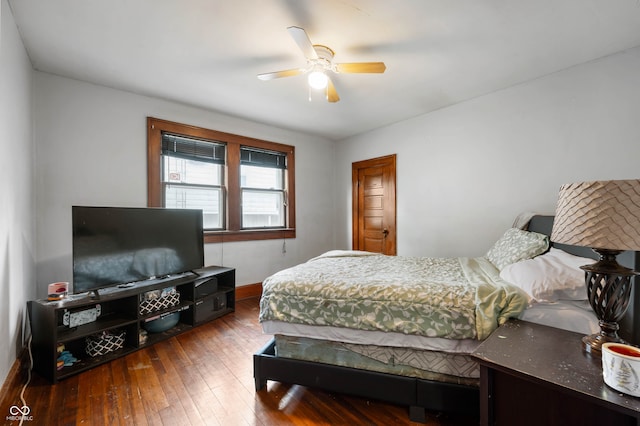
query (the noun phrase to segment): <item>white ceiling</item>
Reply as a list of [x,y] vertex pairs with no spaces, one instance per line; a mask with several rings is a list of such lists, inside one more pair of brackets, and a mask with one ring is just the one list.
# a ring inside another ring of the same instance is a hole
[[[36,70],[204,108],[247,119],[317,135],[336,140],[419,115],[640,45],[640,0],[139,0],[8,0],[33,66]],[[305,76],[259,81],[256,74],[304,66],[305,58],[285,28],[293,25],[305,28],[312,42],[333,48],[336,62],[385,61],[388,70],[383,74],[341,74],[332,78],[342,100],[334,105],[316,97],[310,102]]]

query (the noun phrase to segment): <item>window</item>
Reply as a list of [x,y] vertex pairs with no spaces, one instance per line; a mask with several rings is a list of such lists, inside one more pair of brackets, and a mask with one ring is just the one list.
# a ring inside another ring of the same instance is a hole
[[290,146],[161,120],[149,117],[148,121],[148,203],[149,207],[194,208],[203,210],[205,242],[234,241],[289,238],[295,238],[294,149]]
[[241,147],[240,173],[241,179],[241,186],[242,229],[266,227],[284,227],[286,215],[284,209],[285,203],[284,173],[286,169],[286,156],[281,153],[264,151],[248,147]]
[[170,208],[201,209],[203,213],[203,224],[205,230],[224,230],[224,209],[225,201],[223,189],[223,175],[225,160],[225,144],[199,140],[169,133],[161,133],[161,139],[162,143],[161,158],[162,192],[163,206]]

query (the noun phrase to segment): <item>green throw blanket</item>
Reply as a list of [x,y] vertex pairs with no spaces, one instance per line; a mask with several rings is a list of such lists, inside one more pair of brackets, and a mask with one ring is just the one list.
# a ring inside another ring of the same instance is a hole
[[485,339],[494,329],[511,317],[516,317],[527,307],[527,297],[524,292],[500,279],[498,270],[485,258],[429,258],[388,256],[364,252],[344,251],[333,251],[296,266],[279,272],[264,280],[260,314],[260,321],[280,321],[310,325],[344,327],[365,330],[374,330],[453,339]]

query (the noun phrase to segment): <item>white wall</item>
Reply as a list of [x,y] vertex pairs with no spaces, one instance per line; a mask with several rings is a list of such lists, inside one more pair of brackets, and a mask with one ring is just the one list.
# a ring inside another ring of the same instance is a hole
[[19,352],[23,346],[23,332],[26,321],[26,301],[35,298],[35,266],[34,262],[35,224],[35,202],[33,169],[34,147],[32,131],[31,92],[31,65],[17,31],[11,11],[6,0],[0,0],[0,170],[2,174],[0,183],[0,287],[0,387],[4,381]]
[[406,121],[348,139],[337,144],[337,246],[344,248],[351,247],[351,162],[397,153],[397,226],[399,255],[439,256],[481,256],[512,223],[517,214],[527,211],[553,214],[560,184],[588,180],[639,178],[640,140],[640,48],[636,48]]
[[37,290],[40,297],[46,295],[46,284],[60,280],[71,281],[71,205],[88,205],[145,206],[147,197],[146,139],[146,117],[151,116],[187,124],[293,145],[296,150],[296,216],[297,238],[286,240],[286,253],[282,253],[283,240],[210,244],[205,246],[205,263],[236,267],[237,285],[260,282],[273,272],[308,259],[334,246],[333,220],[335,213],[333,201],[334,174],[326,171],[333,162],[334,142],[288,131],[166,101],[102,87],[44,73],[34,72],[34,104],[37,153],[36,157],[37,217]]

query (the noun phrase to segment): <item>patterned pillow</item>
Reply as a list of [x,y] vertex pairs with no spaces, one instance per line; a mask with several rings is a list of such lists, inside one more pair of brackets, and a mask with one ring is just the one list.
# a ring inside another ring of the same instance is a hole
[[547,251],[549,244],[548,236],[515,228],[509,228],[487,253],[486,257],[500,270],[513,263],[523,260],[532,258]]

